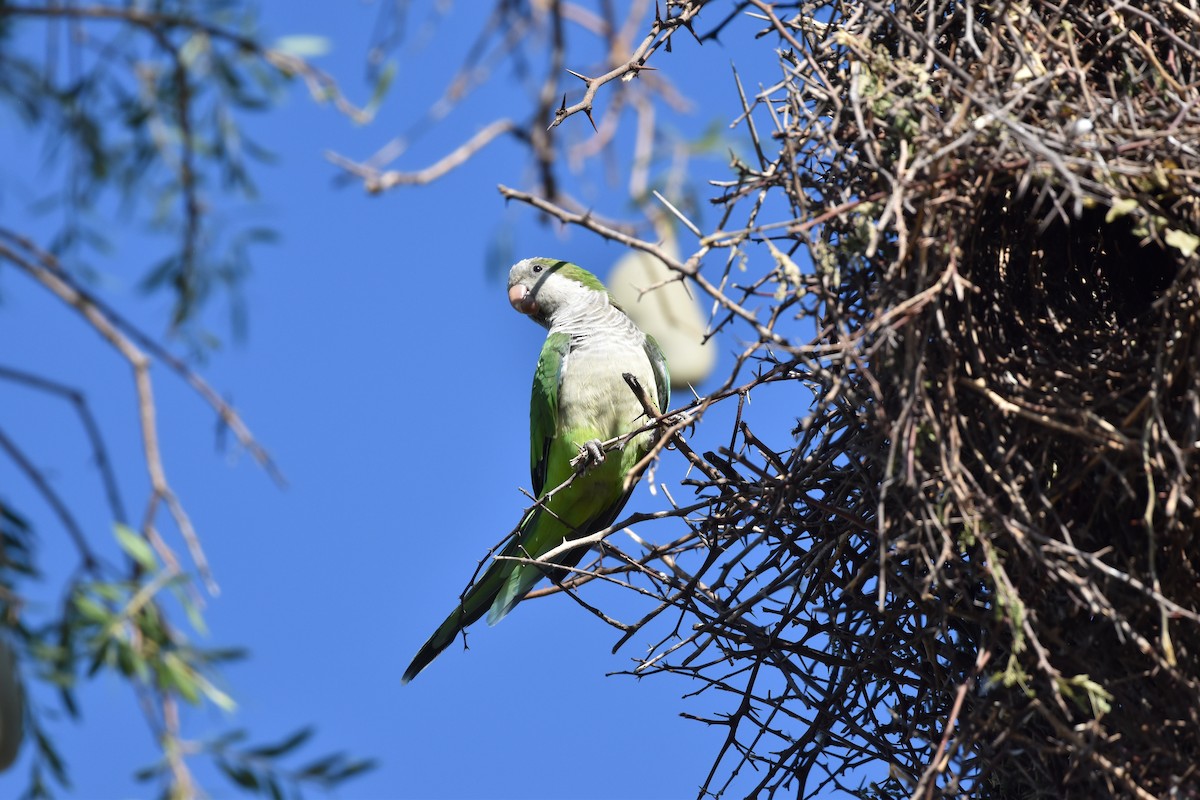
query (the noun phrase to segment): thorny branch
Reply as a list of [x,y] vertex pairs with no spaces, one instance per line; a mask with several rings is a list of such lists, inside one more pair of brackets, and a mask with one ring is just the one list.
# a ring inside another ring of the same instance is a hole
[[[680,108],[686,103],[665,80],[649,77],[654,69],[646,63],[659,49],[669,51],[674,34],[683,29],[695,36],[693,21],[710,0],[668,1],[665,16],[656,8],[654,21],[637,46],[630,47],[649,5],[648,0],[630,2],[624,22],[619,24],[613,4],[604,4],[601,15],[592,14],[578,4],[556,1],[530,9],[499,3],[461,68],[450,82],[445,95],[414,129],[414,135],[448,114],[450,109],[465,102],[471,92],[493,74],[497,61],[525,48],[547,52],[545,75],[537,87],[531,118],[523,122],[501,117],[484,125],[477,133],[437,163],[416,171],[382,170],[383,164],[404,154],[413,135],[399,136],[369,159],[360,162],[337,153],[326,154],[330,161],[361,181],[368,192],[377,193],[400,186],[429,183],[466,162],[502,134],[509,134],[531,149],[543,196],[576,205],[562,193],[557,172],[561,160],[573,161],[593,155],[612,143],[623,108],[630,107],[638,119],[638,149],[643,156],[630,174],[630,187],[643,195],[654,128],[655,99]],[[593,78],[566,67],[566,27],[569,22],[602,39],[607,57],[603,73]],[[597,136],[578,148],[570,148],[549,133],[573,115],[585,114]],[[598,91],[617,81],[608,122],[598,126],[593,114]],[[561,83],[570,74],[584,83],[583,97],[569,106]],[[542,37],[550,38],[548,51]]]

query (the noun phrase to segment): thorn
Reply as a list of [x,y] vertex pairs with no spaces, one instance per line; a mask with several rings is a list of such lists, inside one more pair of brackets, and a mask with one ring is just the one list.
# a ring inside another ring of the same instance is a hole
[[684,26],[689,32],[701,47],[704,43],[696,33],[693,26],[693,21],[690,19],[683,21]]
[[655,9],[655,19],[654,24],[661,28],[663,21],[661,16],[659,4],[658,0],[656,0]]
[[585,114],[589,121],[592,125],[594,131],[598,133],[598,129],[593,119],[590,106],[583,109]]
[[587,84],[590,84],[591,79],[586,76],[572,70],[564,68],[566,72],[583,81]]
[[628,83],[640,76],[640,72],[644,70],[653,71],[657,69],[640,63],[634,63],[629,65],[626,73],[621,76],[621,81]]
[[566,95],[564,92],[562,103],[559,109],[556,110],[554,118],[546,130],[548,131],[558,126],[566,116]]

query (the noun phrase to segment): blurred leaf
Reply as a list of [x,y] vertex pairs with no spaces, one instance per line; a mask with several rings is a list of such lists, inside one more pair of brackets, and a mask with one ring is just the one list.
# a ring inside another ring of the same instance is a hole
[[106,624],[112,619],[113,613],[107,608],[88,595],[82,594],[77,594],[73,599],[74,605],[83,617],[96,623]]
[[257,791],[259,788],[259,782],[253,772],[247,768],[229,763],[222,760],[217,762],[219,768],[232,782],[244,788]]
[[340,782],[364,773],[376,768],[378,765],[374,759],[365,759],[363,760],[351,762],[331,776],[331,780]]
[[58,783],[65,787],[70,785],[64,762],[53,744],[45,734],[40,726],[33,726],[34,739],[38,754],[50,769],[53,776]]
[[278,744],[262,746],[245,751],[245,755],[252,758],[275,758],[288,753],[298,748],[310,740],[314,732],[311,727],[305,727],[295,732]]
[[1177,229],[1168,229],[1164,238],[1166,244],[1179,250],[1184,257],[1189,257],[1195,253],[1200,244],[1200,237],[1190,233]]
[[128,677],[136,677],[143,680],[149,677],[149,667],[144,657],[128,642],[121,640],[114,640],[114,651],[116,655],[116,664],[121,673]]
[[124,551],[128,555],[146,571],[153,572],[158,569],[158,562],[152,548],[145,538],[122,523],[115,523],[114,530],[119,544]]
[[322,778],[327,777],[338,764],[345,759],[341,753],[335,753],[312,762],[301,770],[298,774],[302,777]]
[[1139,204],[1137,200],[1133,198],[1123,198],[1113,202],[1105,215],[1105,222],[1110,223],[1130,213],[1138,208]]
[[196,673],[195,677],[197,684],[203,693],[209,700],[220,708],[228,713],[234,712],[237,708],[237,703],[230,695],[218,688],[203,676]]
[[391,86],[398,71],[397,63],[390,61],[380,70],[370,99],[363,109],[365,120],[368,121],[374,117]]
[[0,504],[0,521],[6,526],[10,526],[14,530],[25,532],[29,531],[29,526],[25,519],[5,504]]
[[193,629],[203,636],[208,636],[208,629],[201,610],[183,583],[172,585],[171,590],[183,609]]
[[160,678],[165,688],[174,688],[181,697],[192,705],[199,705],[201,698],[201,691],[196,679],[196,673],[174,653],[165,653],[160,663],[161,667]]
[[320,35],[290,35],[281,37],[275,41],[271,48],[286,54],[302,58],[312,58],[327,54],[331,48],[331,44],[328,38]]

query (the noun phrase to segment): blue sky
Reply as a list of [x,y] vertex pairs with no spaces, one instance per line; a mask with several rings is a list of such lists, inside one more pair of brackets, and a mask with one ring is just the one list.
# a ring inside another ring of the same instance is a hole
[[[680,718],[680,711],[707,716],[725,709],[722,698],[679,699],[695,687],[671,678],[604,677],[631,664],[638,640],[611,656],[618,635],[564,597],[524,604],[498,627],[472,629],[469,653],[454,646],[408,687],[398,681],[412,654],[452,606],[479,558],[517,522],[528,485],[528,393],[543,331],[509,308],[501,277],[485,266],[489,241],[506,229],[516,256],[547,255],[573,260],[603,275],[624,250],[589,235],[539,223],[529,210],[503,204],[495,184],[528,185],[522,150],[506,139],[437,184],[370,197],[357,186],[337,187],[325,150],[364,159],[414,119],[439,93],[470,38],[441,31],[422,51],[401,50],[399,75],[376,122],[359,128],[294,85],[278,109],[245,122],[279,162],[256,172],[263,200],[245,212],[280,231],[280,242],[259,249],[244,289],[250,314],[248,339],[213,352],[202,373],[235,404],[290,480],[282,491],[243,452],[215,450],[214,417],[197,397],[164,369],[154,369],[165,466],[204,541],[222,591],[208,606],[209,645],[248,645],[252,659],[227,669],[228,689],[241,704],[233,718],[211,709],[189,712],[185,731],[200,738],[238,725],[269,741],[311,722],[318,730],[312,753],[340,750],[380,760],[380,767],[337,793],[345,798],[660,798],[693,796],[725,732]],[[83,388],[102,425],[135,519],[145,491],[130,372],[96,334],[12,270],[0,270],[0,361]],[[52,723],[79,797],[143,797],[153,792],[129,777],[157,754],[125,685],[102,676],[82,689],[83,721]],[[103,496],[75,417],[64,403],[0,384],[0,419],[41,462],[97,541],[111,542]],[[730,60],[747,76],[772,61],[766,39],[752,52],[684,39],[652,61],[696,102],[692,115],[665,112],[661,122],[693,134],[737,114]],[[375,19],[374,5],[273,1],[262,4],[267,35],[319,34],[334,46],[318,63],[341,81],[352,97],[365,98],[364,54]],[[134,285],[159,246],[133,225],[111,229],[118,248],[101,278],[102,295],[153,331],[163,331],[167,298],[142,298]],[[501,111],[525,108],[503,79],[453,115],[394,166],[417,169],[443,154]],[[72,554],[65,535],[9,464],[3,463],[0,487],[38,526],[45,563],[68,564]],[[39,180],[37,144],[4,118],[0,138],[10,170],[31,186]],[[804,397],[766,394],[750,411],[758,430],[784,432],[803,411]],[[613,213],[628,213],[621,192],[592,176],[567,188]],[[595,589],[609,609],[632,618],[642,606],[622,593]],[[0,796],[16,796],[25,778],[24,760],[0,779]],[[216,302],[205,319],[228,341],[224,303]],[[665,507],[642,486],[627,510]],[[218,798],[233,794],[197,764],[204,786]],[[696,436],[722,438],[722,410]],[[24,198],[17,191],[4,198],[4,213],[17,214]],[[722,365],[742,343],[721,339]],[[563,126],[578,136],[588,122],[579,116]],[[678,480],[678,464],[666,464],[659,479]]]

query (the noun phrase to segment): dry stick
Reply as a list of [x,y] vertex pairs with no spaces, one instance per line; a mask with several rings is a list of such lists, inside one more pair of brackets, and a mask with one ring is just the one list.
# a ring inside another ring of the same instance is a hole
[[[24,257],[5,245],[0,244],[0,256],[7,259],[75,310],[130,363],[133,369],[138,402],[139,418],[143,439],[143,453],[153,492],[147,511],[151,513],[159,499],[165,501],[185,541],[199,573],[210,593],[217,594],[219,589],[212,577],[204,552],[189,518],[167,481],[159,449],[152,384],[149,373],[149,359],[132,341],[121,333],[113,323],[88,296],[72,287],[57,273]],[[168,549],[160,554],[166,560],[174,558]]]
[[969,388],[982,394],[1003,411],[1025,418],[1066,434],[1121,452],[1127,452],[1134,449],[1134,444],[1126,437],[1102,419],[1084,416],[1084,420],[1090,420],[1103,428],[1103,435],[1093,433],[1081,425],[1063,422],[1051,416],[1047,412],[1028,408],[1017,401],[1006,399],[987,386],[983,378],[972,381],[958,379],[957,385]]
[[197,795],[194,778],[187,766],[180,738],[181,727],[178,700],[167,691],[157,691],[157,695],[162,709],[162,721],[166,736],[177,745],[173,747],[164,747],[165,755],[170,767],[178,797],[190,798]]
[[460,166],[501,135],[517,130],[517,124],[509,119],[498,119],[489,124],[453,151],[431,165],[415,172],[403,172],[396,170],[381,172],[375,167],[356,162],[332,151],[326,153],[326,159],[364,181],[365,190],[375,194],[403,185],[424,185],[439,179],[454,169]]
[[1113,762],[1084,740],[1077,730],[1067,725],[1055,715],[1043,712],[1041,716],[1054,728],[1056,733],[1071,744],[1074,752],[1080,754],[1080,758],[1090,758],[1104,771],[1118,780],[1140,800],[1162,800],[1138,784],[1125,766]]
[[[528,30],[537,26],[533,16],[506,15],[501,7],[497,5],[466,53],[456,73],[448,82],[441,96],[424,111],[421,117],[406,127],[404,131],[393,137],[360,164],[366,173],[378,174],[382,166],[394,160],[407,150],[411,142],[442,120],[456,107],[461,104],[494,73],[500,57],[513,51],[524,39]],[[493,33],[502,34],[496,52],[488,53],[488,43]],[[528,137],[523,130],[518,135]]]
[[[647,564],[654,559],[667,559],[671,550],[688,542],[693,537],[691,533],[673,542],[659,546],[647,545],[627,528],[637,523],[682,516],[706,508],[708,500],[701,500],[689,506],[647,513],[636,513],[592,535],[571,541],[572,544],[596,544],[616,532],[623,530],[633,539],[649,551],[640,559],[634,559],[613,547],[617,556],[625,562],[617,566],[587,569],[582,567],[567,568],[557,564],[549,565],[576,573],[575,577],[561,581],[561,585],[554,585],[532,590],[525,597],[532,598],[548,595],[575,588],[598,578],[604,579],[658,600],[662,598],[642,588],[607,577],[614,574],[632,571],[635,567],[645,573],[648,569]],[[535,559],[503,557],[510,560],[544,566],[548,565],[545,559],[549,552]],[[560,548],[562,553],[573,548]],[[639,622],[631,628],[638,627]]]

